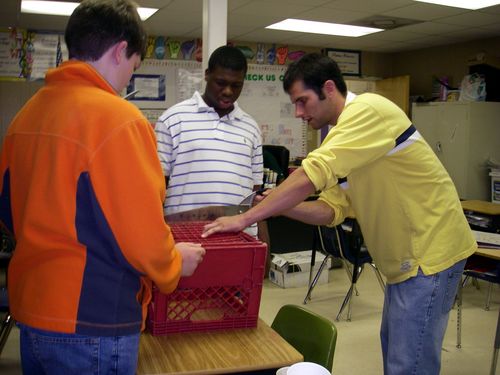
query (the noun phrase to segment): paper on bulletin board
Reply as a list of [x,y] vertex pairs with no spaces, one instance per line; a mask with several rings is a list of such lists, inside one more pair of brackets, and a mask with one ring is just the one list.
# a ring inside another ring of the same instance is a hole
[[67,48],[64,42],[64,36],[61,34],[36,33],[33,42],[34,47],[33,56],[33,61],[30,79],[34,80],[39,79],[44,79],[48,69],[57,67],[57,56],[58,44],[60,44],[62,56],[62,61],[68,60],[68,53]]
[[334,60],[338,65],[343,75],[361,76],[361,52],[359,51],[348,50],[334,49],[326,49],[327,56]]
[[263,138],[263,144],[285,146],[290,152],[290,159],[306,156],[307,150],[307,125],[304,125],[300,119],[295,118],[294,113],[294,107],[290,101],[289,97],[284,91],[282,87],[282,80],[286,67],[280,66],[267,66],[250,64],[242,93],[238,101],[239,105],[256,120],[261,129]]
[[144,101],[159,102],[160,106],[163,105],[166,99],[166,87],[165,82],[166,78],[164,74],[133,74],[133,75],[127,87],[127,95],[136,92],[132,99],[135,101]]
[[0,77],[3,79],[21,79],[21,72],[20,61],[22,50],[22,41],[23,37],[20,31],[15,32],[10,31],[0,32]]
[[192,97],[195,91],[202,91],[203,76],[201,68],[191,68],[178,68],[176,78],[176,94],[178,102],[186,100]]

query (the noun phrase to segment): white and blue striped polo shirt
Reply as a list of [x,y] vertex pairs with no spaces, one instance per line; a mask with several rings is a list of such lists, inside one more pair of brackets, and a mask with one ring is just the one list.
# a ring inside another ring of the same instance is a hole
[[214,109],[206,104],[199,93],[195,92],[192,98],[179,103],[166,110],[160,117],[155,128],[158,145],[158,153],[164,173],[170,178],[167,188],[167,197],[164,203],[165,215],[213,205],[236,205],[253,190],[254,185],[261,185],[263,176],[262,137],[260,128],[253,118],[246,113],[235,103],[233,111],[221,118]]

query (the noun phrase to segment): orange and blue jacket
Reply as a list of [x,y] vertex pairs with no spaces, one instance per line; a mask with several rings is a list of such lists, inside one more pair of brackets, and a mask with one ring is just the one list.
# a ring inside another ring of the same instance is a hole
[[165,182],[157,155],[154,131],[147,120],[135,106],[119,97],[105,79],[91,66],[83,62],[69,61],[47,73],[45,85],[25,105],[13,120],[3,144],[0,163],[0,218],[15,235],[17,244],[8,272],[8,287],[11,312],[16,320],[31,327],[58,332],[105,336],[139,333],[143,322],[143,303],[147,303],[152,280],[166,294],[174,290],[180,277],[182,258],[176,247],[169,228],[164,221],[162,205],[165,193]]

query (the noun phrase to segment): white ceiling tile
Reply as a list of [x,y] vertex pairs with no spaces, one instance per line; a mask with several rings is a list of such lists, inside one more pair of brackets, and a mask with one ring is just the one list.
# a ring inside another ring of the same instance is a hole
[[417,24],[410,25],[399,28],[398,30],[407,32],[411,32],[430,35],[437,35],[462,29],[463,27],[459,26],[435,22],[425,22]]
[[314,45],[321,45],[326,46],[336,41],[342,40],[342,38],[337,37],[329,35],[313,34],[304,34],[302,33],[301,35],[293,39],[293,42],[298,45],[302,45],[302,44],[306,45],[310,43],[314,43]]
[[394,30],[388,30],[383,32],[367,35],[362,37],[363,39],[372,40],[384,41],[405,42],[416,39],[421,38],[424,34],[420,33],[408,32],[404,31],[400,31],[400,29],[396,29]]
[[492,14],[500,14],[500,5],[498,5],[494,6],[480,9],[479,8],[478,12]]
[[[195,11],[191,12],[186,11],[182,12],[178,10],[169,10],[168,7],[160,10],[145,22],[146,29],[150,34],[158,35],[173,36],[171,35],[180,36],[196,28],[202,27],[202,14]],[[166,24],[168,24],[168,28],[164,28]]]
[[180,13],[189,13],[196,12],[203,13],[203,0],[172,0],[167,6],[162,8],[169,11]]
[[229,38],[233,39],[237,38],[241,35],[247,34],[255,30],[255,29],[256,28],[247,26],[241,25],[237,26],[233,26],[229,28],[228,29],[228,40]]
[[[167,35],[161,25],[152,25],[146,28],[147,33],[150,35],[172,37],[180,37],[185,35],[197,29],[202,29],[191,24],[170,22],[169,27],[169,32]],[[202,37],[202,33],[200,30],[200,34],[196,34],[196,37]]]
[[414,5],[405,6],[391,11],[382,12],[382,15],[413,19],[420,20],[433,20],[439,18],[460,14],[466,12],[466,10],[458,8],[441,6],[423,3],[417,3],[413,2]]
[[[322,5],[329,1],[327,0],[275,0],[269,0],[266,2],[272,2],[281,7],[287,7],[292,4],[293,5],[299,5],[304,6],[317,7]],[[228,0],[231,1],[233,0]]]
[[236,9],[252,1],[253,0],[229,0],[228,3],[228,10],[231,11]]
[[[240,14],[257,17],[264,15],[269,15],[278,16],[282,19],[293,17],[297,14],[311,9],[311,6],[303,5],[290,4],[285,7],[281,4],[279,4],[273,1],[262,1],[254,0],[238,8],[233,11],[234,14]],[[304,4],[308,4],[305,1]]]
[[500,24],[500,14],[496,15],[477,12],[470,12],[458,15],[439,19],[439,23],[444,23],[465,26],[486,26],[494,24]]
[[[496,24],[494,24],[481,27],[482,28],[488,30],[492,33],[491,36],[500,36],[500,23]],[[494,31],[497,31],[497,33],[494,33]]]
[[259,28],[264,29],[265,27],[282,20],[282,18],[278,16],[274,15],[264,15],[260,17],[256,20],[253,18],[246,15],[240,14],[230,14],[228,18],[228,27],[238,26],[242,26],[251,27],[255,29]]
[[415,2],[411,0],[375,0],[377,1],[369,0],[337,0],[335,1],[331,1],[323,5],[324,7],[329,8],[341,9],[355,11],[359,11],[368,12],[374,14],[381,14],[381,12],[389,11],[395,9],[409,5],[413,4]]
[[160,9],[166,6],[175,0],[136,0],[135,2],[140,6],[144,7],[148,7]]
[[276,30],[263,29],[259,29],[246,34],[243,34],[239,36],[242,40],[260,42],[273,42],[280,43],[285,42],[296,37],[296,33],[292,32]]
[[491,32],[491,31],[486,29],[480,28],[468,28],[466,29],[458,30],[456,31],[444,34],[443,36],[451,38],[460,38],[462,41],[464,37],[470,40],[474,39],[478,39],[487,37]]
[[445,36],[435,35],[428,35],[420,38],[418,38],[412,41],[412,42],[416,44],[420,43],[424,43],[428,45],[429,46],[441,45],[449,43],[450,39],[449,38]]
[[342,23],[346,23],[357,20],[361,19],[366,18],[372,15],[371,13],[358,11],[349,11],[330,8],[314,8],[316,9],[309,10],[299,14],[297,18],[303,19],[324,22]]

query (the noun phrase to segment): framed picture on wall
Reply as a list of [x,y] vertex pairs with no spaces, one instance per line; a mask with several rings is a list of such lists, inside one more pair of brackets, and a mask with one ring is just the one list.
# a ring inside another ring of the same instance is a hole
[[133,74],[131,79],[126,89],[127,96],[130,96],[130,100],[141,108],[166,108],[166,78],[164,74]]
[[354,76],[361,76],[361,51],[350,50],[336,49],[324,49],[323,52],[326,55],[336,61],[343,75]]

